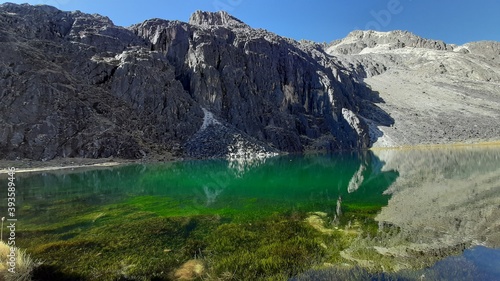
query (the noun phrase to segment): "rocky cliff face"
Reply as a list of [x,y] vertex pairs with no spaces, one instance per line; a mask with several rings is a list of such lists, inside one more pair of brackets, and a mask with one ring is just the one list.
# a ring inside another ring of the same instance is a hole
[[[481,98],[488,95],[488,116],[497,117],[498,113],[494,108],[498,93],[498,43],[473,43],[459,47],[432,40],[426,40],[406,32],[379,33],[375,32],[356,32],[326,48],[319,44],[294,41],[260,29],[254,29],[224,12],[211,13],[195,12],[188,23],[154,19],[126,28],[116,26],[106,17],[75,12],[64,12],[48,6],[17,5],[7,3],[0,6],[0,157],[8,159],[23,158],[45,160],[57,157],[78,157],[95,158],[106,157],[141,158],[153,156],[221,157],[238,151],[237,155],[265,155],[281,152],[325,151],[367,148],[373,144],[386,146],[418,143],[431,132],[417,130],[411,138],[415,115],[410,106],[398,107],[399,100],[368,80],[377,76],[394,88],[393,79],[407,79],[397,76],[384,78],[386,74],[406,72],[410,78],[444,73],[443,79],[433,84],[436,88],[422,90],[431,93],[445,88],[454,91],[452,80],[477,79],[467,85],[475,97],[473,107],[461,106],[472,114],[481,111]],[[470,122],[448,135],[463,131],[465,136],[490,137],[498,133],[498,128],[481,126],[477,129],[466,129]],[[435,121],[431,127],[458,112],[445,110],[442,116],[432,115]],[[472,90],[478,78],[483,79],[481,91]],[[483,120],[484,116],[476,116],[474,120]],[[411,133],[400,133],[399,127]]]
[[0,9],[1,90],[0,95],[0,151],[3,158],[25,158],[43,160],[59,157],[77,157],[96,158],[114,156],[125,158],[139,158],[151,153],[160,153],[173,150],[195,132],[201,123],[203,114],[200,108],[183,89],[181,84],[175,80],[174,69],[164,57],[157,53],[144,50],[148,44],[126,29],[114,26],[109,19],[96,15],[88,15],[77,12],[63,12],[51,7],[7,4],[3,4]]
[[[328,150],[362,148],[369,146],[367,125],[358,115],[366,102],[359,93],[371,94],[368,88],[359,83],[334,59],[317,46],[302,44],[262,30],[255,30],[224,12],[214,13],[195,12],[189,23],[152,19],[126,29],[115,25],[106,17],[75,12],[63,12],[48,6],[1,4],[0,9],[0,76],[0,151],[2,158],[26,158],[44,160],[59,157],[110,157],[138,158],[172,153],[197,157],[221,156],[234,149],[234,142],[224,141],[230,136],[255,153],[300,152],[310,149]],[[209,132],[202,128],[207,113],[222,121],[211,124]],[[223,147],[206,144],[215,139],[223,140]]]
[[196,12],[191,18],[189,24],[159,20],[152,20],[130,27],[133,32],[151,44],[151,49],[163,53],[176,69],[176,79],[182,83],[186,92],[197,102],[208,109],[214,114],[245,133],[276,148],[281,151],[300,152],[310,148],[327,150],[361,148],[368,145],[365,123],[361,122],[354,124],[342,116],[342,109],[349,110],[356,114],[361,101],[355,90],[368,90],[365,86],[356,82],[329,56],[319,47],[299,44],[298,42],[281,37],[263,30],[252,29],[224,12],[214,13]]

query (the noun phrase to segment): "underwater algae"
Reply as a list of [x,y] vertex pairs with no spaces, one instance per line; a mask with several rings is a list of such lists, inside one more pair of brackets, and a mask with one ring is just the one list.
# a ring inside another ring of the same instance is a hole
[[[175,215],[175,210],[179,210],[177,203],[165,199],[166,204],[159,204],[157,198],[146,196],[131,198],[128,202],[104,206],[87,213],[75,214],[67,209],[66,219],[61,219],[58,223],[41,227],[37,225],[27,225],[22,234],[24,245],[35,257],[45,261],[39,270],[57,268],[64,278],[71,276],[91,280],[115,280],[119,278],[148,280],[152,277],[167,280],[174,278],[173,274],[187,261],[194,259],[201,261],[205,267],[204,277],[220,278],[224,276],[240,280],[259,279],[264,280],[289,278],[314,266],[320,267],[324,262],[335,263],[341,260],[340,251],[346,248],[356,236],[356,232],[346,232],[339,221],[340,229],[328,234],[321,233],[305,221],[309,213],[303,211],[273,212],[263,213],[258,217],[250,210],[251,215],[244,216],[239,209],[233,219],[231,210],[222,210],[223,215],[213,214],[214,210],[208,210],[208,214],[199,214],[200,209],[188,210],[182,209],[179,216]],[[160,214],[153,213],[152,205],[163,210]],[[325,227],[334,228],[325,221]],[[64,216],[63,210],[57,212]],[[352,214],[346,210],[346,215]]]
[[[408,228],[405,224],[390,222],[391,216],[380,221],[380,215],[402,207],[393,203],[412,199],[401,196],[428,183],[446,186],[466,171],[474,179],[494,179],[498,159],[489,153],[486,158],[479,152],[467,152],[468,158],[474,160],[473,171],[463,162],[459,171],[450,168],[456,161],[451,152],[441,158],[435,150],[430,157],[417,154],[411,158],[423,162],[422,167],[408,164],[419,163],[403,156],[402,164],[393,161],[399,159],[390,154],[386,163],[370,153],[364,154],[297,156],[278,157],[247,165],[235,165],[223,160],[186,161],[163,164],[131,165],[93,171],[35,174],[18,180],[25,188],[21,190],[20,213],[23,219],[19,229],[19,245],[35,258],[44,262],[33,274],[41,280],[174,280],[178,279],[209,280],[332,280],[332,276],[339,276],[340,280],[419,280],[423,274],[427,280],[438,280],[446,270],[452,270],[456,276],[481,275],[471,266],[459,267],[457,262],[445,263],[447,269],[426,269],[448,256],[458,255],[473,245],[465,240],[439,247],[419,240],[439,238],[439,229]],[[484,199],[495,195],[495,188],[485,188]],[[441,162],[424,162],[433,157]]]

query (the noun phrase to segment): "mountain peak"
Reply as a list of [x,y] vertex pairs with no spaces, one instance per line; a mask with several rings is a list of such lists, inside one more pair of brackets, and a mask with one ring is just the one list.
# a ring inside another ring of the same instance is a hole
[[366,49],[381,48],[398,49],[408,47],[450,51],[453,51],[453,46],[449,45],[442,41],[422,38],[408,31],[396,30],[395,31],[383,32],[371,30],[357,30],[348,34],[346,38],[334,42],[327,48],[327,52],[331,54],[358,54]]
[[232,16],[225,11],[211,12],[197,11],[192,14],[188,22],[193,25],[208,26],[227,26],[243,28],[248,27],[248,26],[240,20]]

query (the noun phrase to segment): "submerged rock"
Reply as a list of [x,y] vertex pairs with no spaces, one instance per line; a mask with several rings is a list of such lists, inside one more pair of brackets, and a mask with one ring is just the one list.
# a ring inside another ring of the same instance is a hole
[[335,231],[334,229],[326,228],[325,225],[326,224],[325,220],[327,220],[327,214],[322,212],[316,212],[308,214],[308,216],[304,221],[309,225],[318,231],[324,234],[331,235],[336,232]]

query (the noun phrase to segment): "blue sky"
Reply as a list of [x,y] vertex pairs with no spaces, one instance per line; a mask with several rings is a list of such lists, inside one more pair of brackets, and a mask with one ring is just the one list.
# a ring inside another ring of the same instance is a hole
[[118,25],[127,26],[152,18],[187,21],[192,13],[197,10],[211,11],[225,10],[254,28],[263,28],[280,35],[297,39],[306,39],[318,42],[327,42],[344,37],[351,31],[357,29],[371,29],[386,31],[398,29],[407,30],[423,37],[443,40],[448,43],[462,44],[470,41],[489,40],[500,41],[500,1],[496,0],[334,0],[266,0],[144,0],[138,1],[122,0],[10,0],[15,3],[46,4],[54,6],[62,10],[79,10],[89,13],[98,13],[109,17]]

